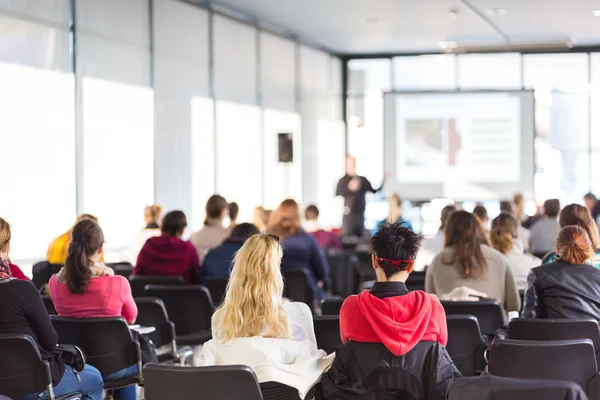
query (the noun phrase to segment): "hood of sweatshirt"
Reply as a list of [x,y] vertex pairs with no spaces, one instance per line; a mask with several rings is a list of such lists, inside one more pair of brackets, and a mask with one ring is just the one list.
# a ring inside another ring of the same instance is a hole
[[419,341],[438,341],[445,346],[447,342],[447,331],[445,313],[437,298],[422,291],[412,291],[405,295],[380,299],[369,292],[365,291],[348,299],[351,303],[356,302],[354,306],[349,305],[344,309],[343,335],[346,339],[361,342],[381,342],[395,355],[399,356],[407,353],[415,347]]
[[164,235],[157,237],[153,237],[147,240],[143,249],[147,256],[148,256],[155,260],[167,263],[172,263],[183,260],[189,260],[191,244],[179,238],[166,235]]

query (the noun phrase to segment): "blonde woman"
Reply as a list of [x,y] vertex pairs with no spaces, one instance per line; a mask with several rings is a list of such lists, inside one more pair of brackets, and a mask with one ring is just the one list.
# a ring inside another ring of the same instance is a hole
[[401,223],[404,227],[408,228],[412,231],[414,231],[411,223],[407,220],[402,217],[402,209],[403,199],[397,194],[392,194],[389,198],[389,207],[388,216],[383,220],[377,223],[376,229],[372,230],[371,235],[373,237],[383,224],[390,224]]
[[212,329],[213,339],[205,344],[202,350],[202,365],[226,365],[239,364],[248,365],[254,369],[260,382],[277,382],[297,388],[302,399],[313,384],[319,380],[322,373],[332,362],[334,356],[327,357],[325,352],[317,348],[311,312],[306,304],[285,301],[282,296],[284,284],[280,269],[283,252],[281,245],[275,236],[262,234],[250,237],[236,254],[223,305],[214,314],[212,320]]

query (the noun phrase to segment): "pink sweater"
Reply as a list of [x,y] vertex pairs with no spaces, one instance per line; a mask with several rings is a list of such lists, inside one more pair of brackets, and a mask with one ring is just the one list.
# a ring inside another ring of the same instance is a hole
[[56,310],[61,317],[87,318],[123,316],[127,322],[134,323],[138,313],[137,307],[132,296],[130,285],[126,278],[119,276],[104,276],[91,279],[88,286],[83,294],[72,294],[69,290],[66,285],[58,281],[57,275],[53,275],[49,282],[50,294]]

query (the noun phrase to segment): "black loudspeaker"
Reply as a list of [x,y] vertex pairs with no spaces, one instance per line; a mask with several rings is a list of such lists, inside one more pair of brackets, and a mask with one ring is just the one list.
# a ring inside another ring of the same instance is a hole
[[278,158],[279,162],[284,163],[288,163],[293,162],[293,133],[278,133]]

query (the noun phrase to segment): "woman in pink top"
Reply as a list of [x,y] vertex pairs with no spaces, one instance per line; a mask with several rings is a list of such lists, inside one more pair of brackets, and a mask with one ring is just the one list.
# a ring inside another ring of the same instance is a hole
[[[129,324],[135,322],[138,311],[131,292],[129,283],[123,276],[114,276],[114,271],[99,261],[103,251],[104,235],[99,225],[94,221],[87,219],[79,222],[73,227],[66,263],[59,273],[53,276],[49,283],[51,298],[60,317],[87,318],[123,316]],[[115,390],[113,394],[115,400],[136,400],[136,386],[130,386],[126,388]],[[114,380],[137,374],[137,366],[134,365],[102,378],[106,381]]]

